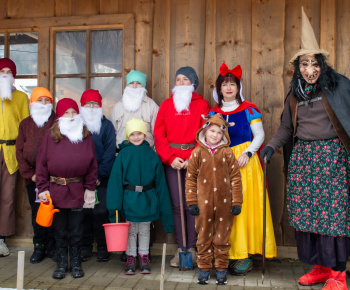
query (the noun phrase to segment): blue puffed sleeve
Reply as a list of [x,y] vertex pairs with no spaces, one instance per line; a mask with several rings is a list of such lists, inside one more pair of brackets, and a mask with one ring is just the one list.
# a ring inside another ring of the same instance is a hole
[[263,118],[262,117],[262,114],[260,113],[255,109],[251,107],[250,107],[246,109],[245,108],[245,113],[248,121],[250,125],[250,123],[254,120]]

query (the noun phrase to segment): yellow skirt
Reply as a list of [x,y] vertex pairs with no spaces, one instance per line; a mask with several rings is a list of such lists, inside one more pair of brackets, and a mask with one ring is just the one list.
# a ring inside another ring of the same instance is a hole
[[[229,251],[229,259],[244,259],[248,257],[248,254],[262,254],[263,245],[263,185],[264,181],[263,172],[259,158],[256,153],[249,161],[245,167],[240,169],[242,178],[243,196],[243,201],[241,214],[234,217],[234,220],[230,240],[231,247]],[[266,208],[266,257],[271,258],[276,257],[277,251],[271,214],[269,200],[267,197]],[[242,153],[252,142],[245,142],[245,143],[232,147],[232,149],[237,159]]]

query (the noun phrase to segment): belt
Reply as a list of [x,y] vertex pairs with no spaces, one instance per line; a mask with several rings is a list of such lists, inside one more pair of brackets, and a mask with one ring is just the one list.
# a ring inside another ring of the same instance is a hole
[[184,150],[192,149],[195,148],[195,147],[197,143],[181,144],[174,143],[170,143],[170,147],[172,148],[176,148]]
[[303,106],[308,106],[309,103],[311,103],[322,100],[322,97],[317,97],[313,99],[312,99],[309,101],[302,101],[298,103],[298,107]]
[[8,146],[13,145],[17,144],[16,143],[16,140],[0,140],[0,144],[4,144]]
[[73,183],[82,181],[84,178],[84,176],[80,176],[71,178],[64,178],[52,176],[50,176],[50,182],[53,182],[60,185],[67,185],[69,183]]
[[155,185],[153,181],[151,184],[144,186],[132,185],[128,184],[123,186],[123,188],[129,190],[137,192],[144,192],[151,189],[155,187]]

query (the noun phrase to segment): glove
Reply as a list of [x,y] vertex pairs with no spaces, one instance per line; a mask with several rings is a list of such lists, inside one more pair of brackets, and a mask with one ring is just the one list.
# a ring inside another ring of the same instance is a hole
[[260,157],[263,162],[264,160],[264,156],[266,155],[267,162],[268,160],[269,162],[271,158],[274,153],[274,149],[272,147],[268,146],[264,147],[260,152]]
[[231,212],[232,210],[232,215],[236,216],[240,214],[241,212],[241,206],[237,205],[233,206],[232,205],[232,209]]
[[190,205],[189,207],[189,211],[190,215],[195,216],[199,215],[200,212],[198,207],[197,204],[193,204],[195,205]]
[[46,195],[50,196],[50,195],[49,191],[45,190],[47,191],[42,192],[39,194],[38,195],[39,199],[44,202],[48,202],[49,201],[47,197],[46,196]]
[[90,190],[86,189],[84,193],[84,203],[83,208],[94,208],[96,198],[95,197],[95,191]]

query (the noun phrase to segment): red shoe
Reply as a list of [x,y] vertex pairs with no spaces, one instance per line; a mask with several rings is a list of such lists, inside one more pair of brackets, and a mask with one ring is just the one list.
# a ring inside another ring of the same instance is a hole
[[330,277],[325,284],[324,288],[321,289],[325,290],[347,290],[346,277],[346,271],[341,272],[339,271],[333,271],[332,269]]
[[324,267],[320,265],[314,265],[314,267],[311,271],[299,278],[298,283],[304,286],[310,286],[318,283],[322,283],[327,281],[330,277],[332,271],[331,267]]

